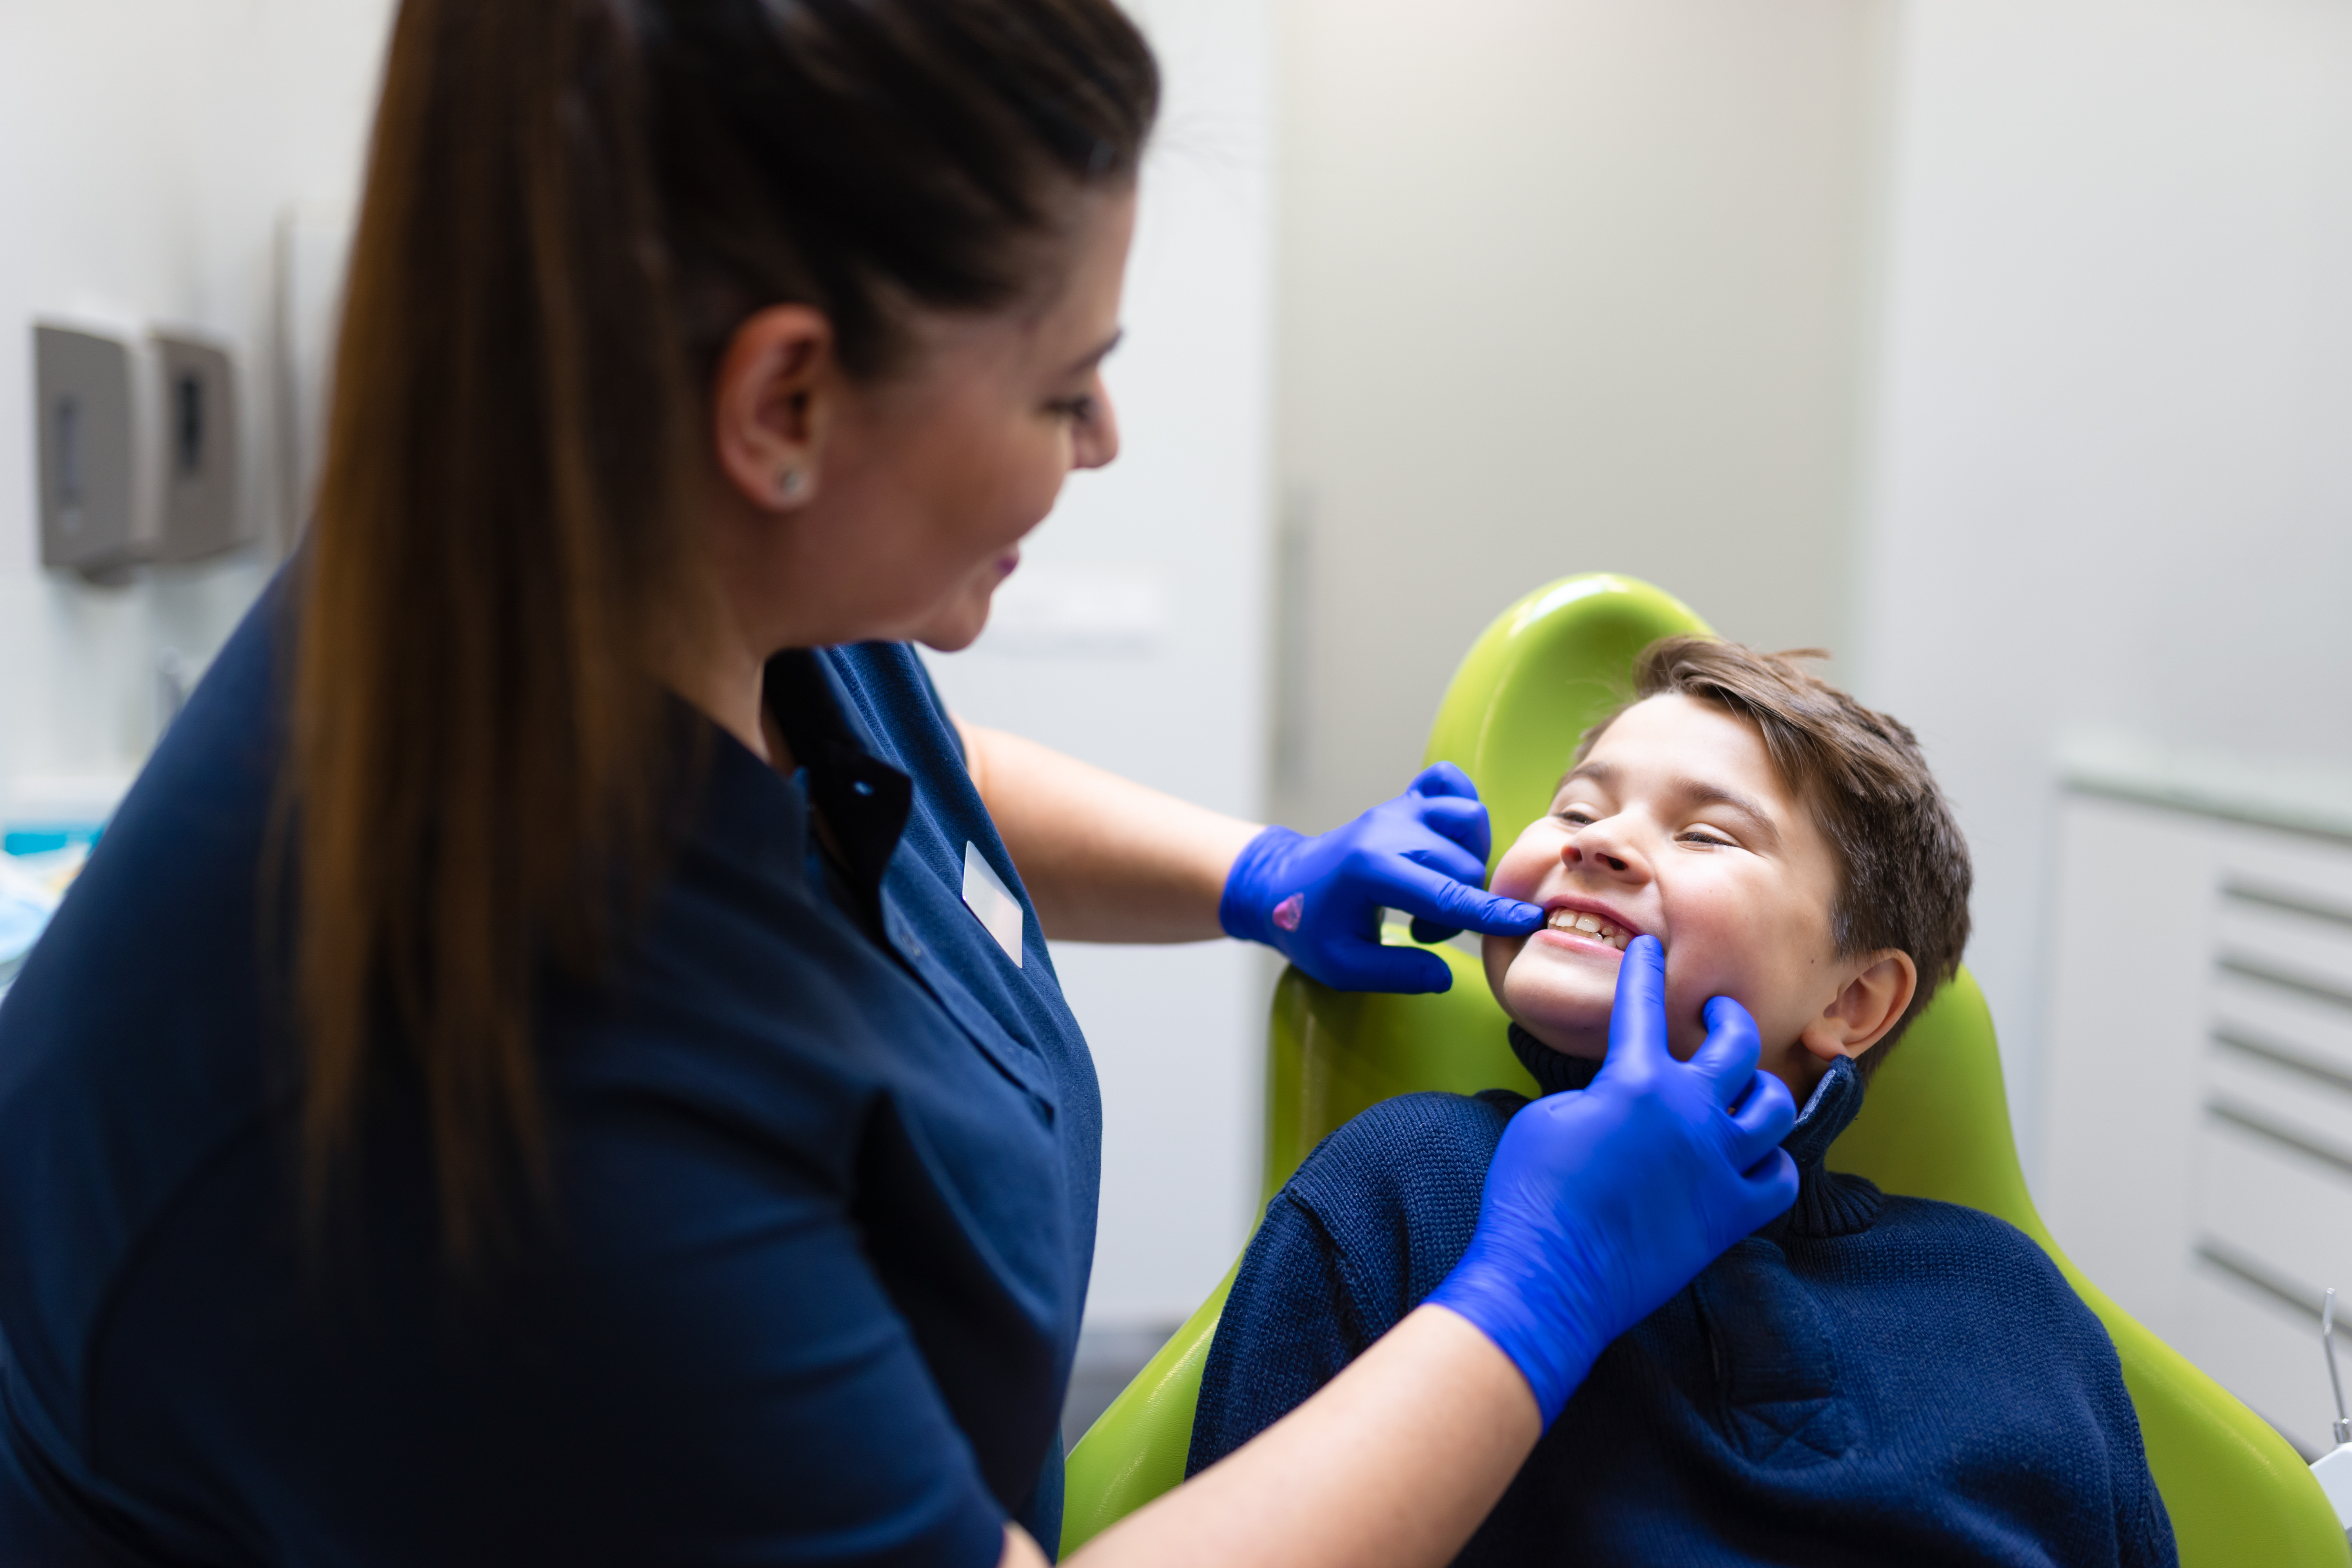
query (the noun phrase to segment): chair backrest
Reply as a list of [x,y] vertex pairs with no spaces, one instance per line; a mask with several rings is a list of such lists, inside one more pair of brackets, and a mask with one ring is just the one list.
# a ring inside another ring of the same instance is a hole
[[[2098,1292],[2057,1247],[2030,1201],[2013,1146],[1993,1025],[1980,992],[1964,970],[1919,1018],[1874,1080],[1863,1112],[1830,1152],[1831,1165],[1870,1177],[1886,1191],[1967,1205],[2004,1218],[2039,1242],[2105,1325],[2116,1344],[2185,1564],[2343,1565],[2352,1558],[2330,1505],[2297,1455],[2273,1429]],[[1581,731],[1624,696],[1633,656],[1657,636],[1707,629],[1685,606],[1647,584],[1612,575],[1570,577],[1529,595],[1494,621],[1460,666],[1434,724],[1426,759],[1461,764],[1489,805],[1497,857],[1521,826],[1543,812]],[[1371,1103],[1416,1089],[1534,1089],[1505,1043],[1505,1022],[1474,956],[1452,947],[1437,947],[1456,975],[1451,992],[1421,997],[1335,993],[1289,970],[1276,986],[1269,1037],[1265,1193],[1269,1198],[1320,1139]],[[1070,1455],[1064,1549],[1067,1551],[1181,1479],[1199,1383],[1232,1273]]]
[[[1625,695],[1633,657],[1658,636],[1707,628],[1679,601],[1633,579],[1600,574],[1569,578],[1532,594],[1505,612],[1474,645],[1454,677],[1433,729],[1427,756],[1458,763],[1477,783],[1504,847],[1506,825],[1528,822],[1544,810],[1578,734]],[[1276,985],[1268,1049],[1265,1194],[1268,1198],[1321,1138],[1360,1110],[1393,1095],[1427,1089],[1535,1088],[1503,1042],[1504,1021],[1474,963],[1455,949],[1439,949],[1457,974],[1451,992],[1412,997],[1331,993],[1290,969]],[[1062,1550],[1066,1552],[1181,1481],[1202,1367],[1234,1274],[1233,1270],[1068,1452]]]

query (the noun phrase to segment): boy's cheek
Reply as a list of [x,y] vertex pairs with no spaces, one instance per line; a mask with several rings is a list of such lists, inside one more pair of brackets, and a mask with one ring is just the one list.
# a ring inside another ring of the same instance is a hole
[[1671,952],[1668,956],[1665,997],[1670,1052],[1679,1060],[1690,1060],[1706,1039],[1705,1008],[1707,1002],[1717,995],[1738,995],[1740,988],[1727,976],[1693,962],[1677,967]]
[[1666,999],[1669,1031],[1668,1048],[1675,1059],[1688,1062],[1705,1041],[1706,1032],[1704,1018],[1705,996],[1694,1000],[1687,996],[1678,995],[1670,986]]
[[1488,889],[1496,895],[1531,901],[1548,869],[1558,862],[1558,850],[1549,842],[1542,823],[1530,826],[1511,846],[1497,863]]
[[1765,974],[1737,963],[1710,963],[1696,952],[1690,963],[1679,970],[1669,953],[1666,993],[1671,1053],[1678,1059],[1688,1060],[1704,1042],[1706,1031],[1704,1015],[1707,1002],[1719,994],[1738,1000],[1756,1020],[1761,1048],[1759,1068],[1787,1081],[1801,1104],[1811,1086],[1802,1063],[1793,1058],[1801,1054],[1784,1044],[1775,1046],[1776,1036],[1792,1035],[1794,1030],[1783,1030],[1773,1008],[1776,999]]

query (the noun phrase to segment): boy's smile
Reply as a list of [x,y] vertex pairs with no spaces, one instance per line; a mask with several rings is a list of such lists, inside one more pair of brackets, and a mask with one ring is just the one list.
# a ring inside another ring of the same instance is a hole
[[1596,1058],[1604,1056],[1617,969],[1633,936],[1655,935],[1666,949],[1666,1003],[1677,1057],[1688,1058],[1705,1036],[1700,1009],[1712,995],[1732,995],[1755,1016],[1764,1046],[1762,1064],[1802,1098],[1832,1056],[1861,1054],[1899,1017],[1916,983],[1910,959],[1899,952],[1836,957],[1830,921],[1841,882],[1839,858],[1811,814],[1781,780],[1755,726],[1710,703],[1664,694],[1635,704],[1612,721],[1557,793],[1549,814],[1527,827],[1496,867],[1492,890],[1544,906],[1547,926],[1526,937],[1486,937],[1483,954],[1489,983],[1507,1013],[1553,1049]]

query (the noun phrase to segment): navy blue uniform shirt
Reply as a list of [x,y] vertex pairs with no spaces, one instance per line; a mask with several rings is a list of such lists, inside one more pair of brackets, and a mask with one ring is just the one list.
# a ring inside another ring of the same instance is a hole
[[[1507,1568],[1556,1564],[1947,1565],[1950,1568],[2174,1568],[2177,1552],[2116,1354],[2103,1328],[2037,1245],[2000,1219],[1956,1205],[1883,1194],[1868,1180],[1827,1170],[1823,1156],[1864,1100],[1858,1073],[1843,1059],[1820,1082],[1785,1144],[1801,1171],[1793,1208],[1729,1250],[1601,1354],[1456,1563]],[[1374,1106],[1328,1137],[1271,1203],[1239,1269],[1205,1363],[1187,1470],[1203,1469],[1301,1403],[1422,1300],[1459,1260],[1475,1226],[1487,1168],[1519,1096],[1496,1089],[1475,1098],[1416,1093]],[[1514,1026],[1512,1046],[1547,1093],[1583,1088],[1600,1065],[1552,1051]]]
[[[423,1116],[400,1071],[376,1083],[353,1192],[318,1251],[300,1245],[293,1150],[299,1074],[259,931],[258,875],[281,750],[287,595],[281,584],[238,630],[154,756],[0,1011],[0,1563],[992,1564],[1012,1516],[1051,1549],[1059,1534],[1059,1414],[1091,1259],[1098,1176],[1097,1082],[1021,885],[914,653],[883,645],[781,656],[769,668],[769,698],[804,773],[790,781],[713,731],[686,837],[635,935],[598,984],[543,983],[537,1037],[551,1142],[552,1197],[519,1257],[469,1283],[444,1268]],[[970,844],[1022,900],[1024,942],[1017,965],[960,900]]]

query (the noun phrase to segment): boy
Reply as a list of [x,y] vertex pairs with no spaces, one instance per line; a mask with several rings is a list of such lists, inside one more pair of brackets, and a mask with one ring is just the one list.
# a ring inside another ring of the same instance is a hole
[[[1517,1053],[1545,1094],[1580,1089],[1600,1068],[1622,951],[1634,936],[1662,940],[1677,1056],[1696,1050],[1707,998],[1735,996],[1757,1019],[1765,1069],[1785,1081],[1803,1110],[1785,1144],[1801,1173],[1798,1201],[1605,1352],[1458,1561],[1477,1563],[2173,1563],[2175,1548],[2111,1343],[2039,1247],[2003,1222],[1963,1207],[1883,1194],[1868,1181],[1824,1170],[1822,1154],[1860,1108],[1865,1078],[1958,964],[1969,930],[1967,847],[1910,732],[1791,662],[1720,642],[1676,637],[1645,650],[1631,702],[1587,735],[1548,816],[1528,827],[1496,868],[1493,889],[1545,906],[1549,923],[1529,938],[1486,938],[1484,962]],[[1376,1106],[1326,1140],[1271,1204],[1237,1276],[1204,1371],[1188,1471],[1203,1469],[1293,1408],[1423,1300],[1460,1258],[1475,1224],[1486,1164],[1521,1096],[1493,1089],[1475,1098],[1417,1094]]]

